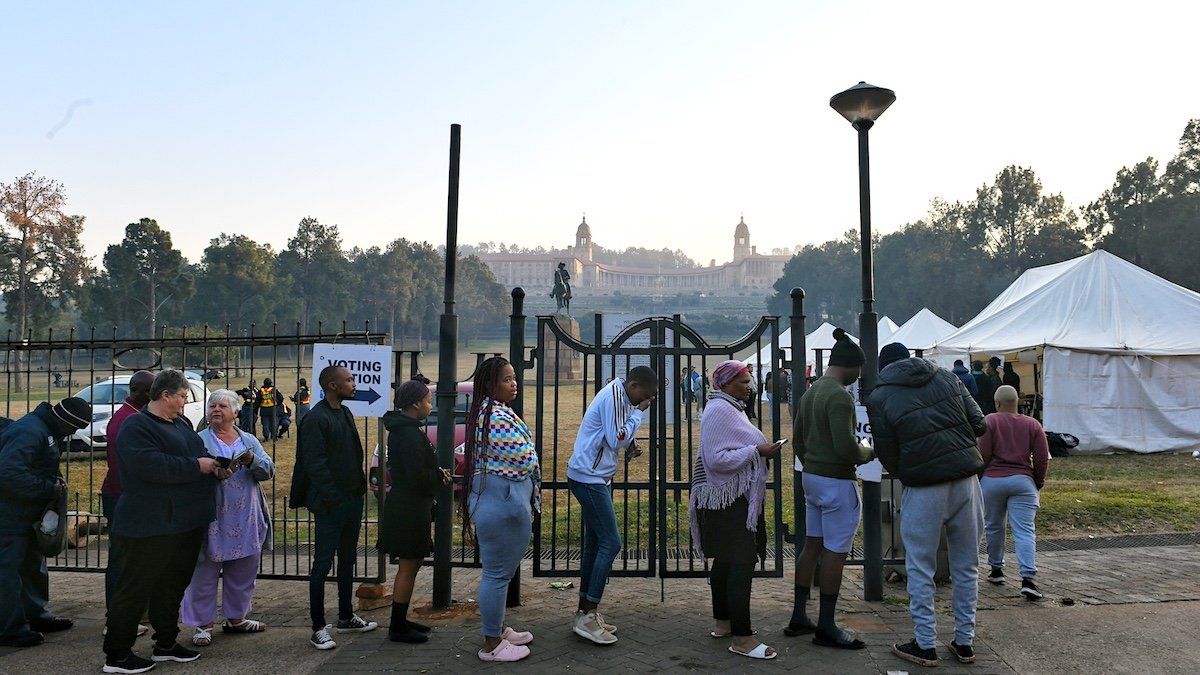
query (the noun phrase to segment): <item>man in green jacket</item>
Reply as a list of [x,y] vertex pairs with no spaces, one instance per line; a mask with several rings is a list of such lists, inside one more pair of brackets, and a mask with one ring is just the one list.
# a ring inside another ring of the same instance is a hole
[[[801,481],[805,495],[806,541],[795,572],[795,603],[792,617],[784,633],[789,636],[814,633],[813,644],[843,649],[863,649],[864,643],[835,623],[834,616],[845,560],[851,549],[861,511],[855,467],[871,460],[871,449],[859,444],[855,432],[856,412],[853,398],[845,388],[858,380],[865,360],[863,350],[839,328],[834,331],[836,343],[832,350],[827,371],[801,397],[795,422],[794,441],[797,460],[803,464]],[[819,620],[814,624],[807,614],[807,605],[818,559],[821,567],[819,582],[820,594]]]

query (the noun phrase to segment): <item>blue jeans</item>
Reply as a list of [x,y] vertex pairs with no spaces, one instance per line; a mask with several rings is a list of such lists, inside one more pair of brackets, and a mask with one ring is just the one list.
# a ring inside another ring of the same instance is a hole
[[991,566],[1000,568],[1004,567],[1005,539],[1005,515],[1012,531],[1021,577],[1032,578],[1037,574],[1036,560],[1035,517],[1040,504],[1038,491],[1032,478],[1026,475],[1014,475],[1006,477],[983,477],[980,482],[985,506],[985,532],[987,540],[988,561]]
[[500,637],[504,629],[505,604],[509,584],[528,548],[532,530],[532,480],[511,481],[498,476],[482,474],[475,477],[468,500],[469,513],[475,529],[480,552],[482,572],[478,594],[478,601],[482,623],[481,632],[486,639]]
[[978,546],[983,525],[981,492],[978,478],[971,476],[954,481],[930,486],[902,487],[901,534],[905,550],[905,566],[908,577],[907,584],[915,639],[923,649],[933,649],[936,644],[936,619],[934,609],[935,584],[934,579],[941,528],[945,525],[952,586],[952,611],[955,621],[955,642],[968,647],[973,644],[978,588]]
[[30,621],[53,618],[46,609],[49,594],[48,575],[45,560],[37,551],[32,526],[25,523],[14,523],[0,531],[0,637],[15,637],[30,631]]
[[613,563],[621,548],[622,542],[617,527],[610,486],[603,484],[582,483],[568,478],[569,489],[580,503],[583,525],[582,555],[580,564],[581,578],[579,596],[594,604],[600,604]]
[[314,631],[326,626],[324,602],[325,582],[336,554],[337,562],[338,620],[349,620],[353,615],[352,599],[353,595],[353,580],[364,501],[362,495],[347,499],[327,513],[315,515],[313,562],[309,580],[310,616]]

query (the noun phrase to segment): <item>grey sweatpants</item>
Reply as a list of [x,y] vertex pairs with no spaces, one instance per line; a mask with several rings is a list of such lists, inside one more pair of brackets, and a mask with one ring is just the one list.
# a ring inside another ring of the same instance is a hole
[[983,502],[978,478],[973,476],[942,484],[903,488],[901,534],[905,550],[905,566],[908,577],[907,585],[915,639],[923,649],[936,647],[936,620],[934,608],[935,585],[934,580],[941,529],[944,524],[947,533],[948,555],[952,585],[952,610],[955,620],[955,642],[968,647],[973,644],[978,588],[978,547],[983,526]]

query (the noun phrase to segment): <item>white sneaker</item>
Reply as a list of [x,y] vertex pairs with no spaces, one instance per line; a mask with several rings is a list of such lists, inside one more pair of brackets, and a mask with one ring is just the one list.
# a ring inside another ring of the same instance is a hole
[[598,644],[609,645],[614,643],[619,639],[604,628],[600,623],[594,610],[586,613],[579,609],[576,613],[573,627],[573,631],[578,635]]
[[326,650],[336,648],[337,644],[330,635],[329,630],[330,626],[326,625],[325,627],[313,632],[310,642],[317,650]]

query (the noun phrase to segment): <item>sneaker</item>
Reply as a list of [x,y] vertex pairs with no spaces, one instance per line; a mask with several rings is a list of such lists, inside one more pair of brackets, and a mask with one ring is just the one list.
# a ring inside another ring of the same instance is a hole
[[1000,585],[1005,583],[1005,577],[1002,568],[993,566],[987,580],[993,584]]
[[38,619],[30,622],[30,627],[33,631],[43,633],[58,632],[67,630],[73,627],[74,623],[72,620],[60,617],[51,617],[47,619]]
[[1027,600],[1039,600],[1043,598],[1043,594],[1039,590],[1034,582],[1031,578],[1023,578],[1022,581],[1021,593]]
[[970,664],[975,662],[975,654],[972,646],[968,645],[960,645],[952,640],[950,644],[950,651],[960,663]]
[[585,613],[579,609],[574,620],[573,630],[576,634],[597,644],[609,645],[614,643],[619,639],[610,633],[600,624],[594,611]]
[[130,652],[127,656],[117,659],[110,657],[106,659],[103,669],[103,673],[118,673],[127,674],[144,673],[154,668],[156,664],[153,661],[140,657]]
[[319,650],[326,650],[334,648],[338,646],[329,633],[330,626],[328,625],[318,630],[314,631],[310,639],[310,643]]
[[0,638],[0,647],[12,647],[25,648],[39,645],[44,642],[44,637],[41,632],[31,631],[25,632]]
[[892,653],[898,657],[907,661],[928,667],[934,667],[938,665],[938,658],[935,648],[926,649],[921,647],[914,639],[904,644],[893,644]]
[[345,620],[339,620],[336,626],[337,632],[342,633],[353,632],[364,633],[374,630],[378,627],[378,623],[373,621],[366,621],[356,615],[352,615],[351,619]]
[[[138,637],[143,636],[149,631],[149,627],[140,623],[137,628],[136,635]],[[107,624],[102,630],[102,635],[107,637]]]
[[602,627],[610,633],[615,635],[617,632],[617,626],[612,624],[608,622],[604,616],[597,611],[596,614],[597,620]]
[[200,658],[200,652],[186,648],[177,643],[173,643],[170,647],[166,648],[156,645],[153,650],[151,659],[156,662],[166,662],[170,661],[184,663],[194,661]]

